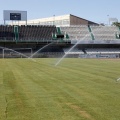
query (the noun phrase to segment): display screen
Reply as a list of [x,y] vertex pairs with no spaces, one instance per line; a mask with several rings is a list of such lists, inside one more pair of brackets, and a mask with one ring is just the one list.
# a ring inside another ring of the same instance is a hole
[[10,20],[21,20],[21,13],[10,13]]

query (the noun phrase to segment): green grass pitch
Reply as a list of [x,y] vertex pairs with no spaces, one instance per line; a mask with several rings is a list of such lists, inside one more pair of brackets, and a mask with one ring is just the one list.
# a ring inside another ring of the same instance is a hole
[[40,58],[42,59],[36,59],[36,62],[29,59],[0,59],[0,120],[120,120],[120,80],[116,81],[120,76],[120,59],[83,59],[67,58],[62,61],[58,66],[54,66],[58,59]]

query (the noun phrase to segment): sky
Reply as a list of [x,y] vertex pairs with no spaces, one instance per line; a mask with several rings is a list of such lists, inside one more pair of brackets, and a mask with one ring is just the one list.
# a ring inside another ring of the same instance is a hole
[[109,22],[109,18],[117,18],[119,22],[120,20],[120,0],[0,0],[0,22],[3,21],[3,10],[16,10],[27,11],[27,16],[28,20],[43,18],[55,16],[70,14],[86,19],[94,22],[107,24]]

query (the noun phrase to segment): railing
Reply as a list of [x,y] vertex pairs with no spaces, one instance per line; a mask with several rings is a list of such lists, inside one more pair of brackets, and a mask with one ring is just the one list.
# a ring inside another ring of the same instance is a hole
[[11,37],[0,37],[0,42],[16,42],[20,43],[21,42],[37,42],[35,43],[44,42],[42,43],[46,42],[44,43],[48,42],[46,43],[55,42],[57,43],[62,42],[70,42],[70,40],[68,39],[64,39],[64,41],[58,40],[52,40],[52,37],[51,39],[47,39],[41,38],[43,39],[38,39],[34,37],[29,37],[31,38],[27,37],[21,38],[16,41],[14,37],[9,38]]

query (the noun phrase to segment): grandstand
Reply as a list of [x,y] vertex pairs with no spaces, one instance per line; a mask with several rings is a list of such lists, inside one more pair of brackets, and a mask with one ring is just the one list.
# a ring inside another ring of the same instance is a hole
[[[70,14],[69,19],[70,23],[68,26],[68,23],[60,26],[52,25],[4,25],[0,25],[0,46],[3,47],[12,49],[23,53],[29,56],[30,56],[32,50],[32,52],[34,52],[38,50],[44,46],[50,43],[52,43],[52,44],[41,51],[34,57],[60,57],[65,54],[67,54],[67,57],[88,57],[93,56],[97,58],[102,57],[111,58],[119,58],[120,56],[120,46],[119,48],[120,42],[120,37],[119,39],[120,33],[120,28],[119,28],[115,26],[102,26],[96,23],[89,21],[86,20],[82,18],[78,18],[77,16],[71,15]],[[67,19],[65,15],[64,17],[60,17],[56,17],[56,21],[59,18],[59,22],[61,18],[62,20],[64,19],[62,18]],[[10,55],[7,56],[12,56],[11,52],[6,51],[8,52],[5,53]],[[72,46],[75,46],[71,51],[67,52]],[[83,24],[78,24],[82,19]],[[1,50],[1,58],[3,53]],[[75,21],[75,20],[78,22],[72,22],[72,20]],[[14,56],[12,57],[15,57],[15,53]]]
[[[3,41],[4,43],[4,41],[8,42],[6,41],[10,42],[9,41],[13,42],[17,42],[17,40],[20,42],[26,42],[24,41],[29,42],[27,41],[37,42],[39,40],[52,40],[52,33],[55,33],[56,31],[56,30],[55,26],[33,26],[29,25],[25,26],[25,25],[18,26],[4,25],[6,26],[2,25],[0,27],[0,38],[1,42]],[[17,26],[17,31],[15,31],[15,30]]]

